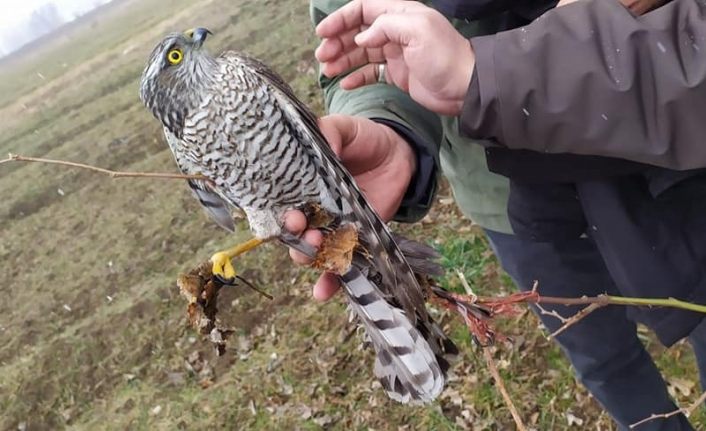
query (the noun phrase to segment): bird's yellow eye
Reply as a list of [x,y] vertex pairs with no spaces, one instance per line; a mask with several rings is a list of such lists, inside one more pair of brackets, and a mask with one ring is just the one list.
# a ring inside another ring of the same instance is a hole
[[182,60],[183,58],[183,54],[181,50],[179,49],[171,49],[167,55],[167,58],[170,64],[175,65],[179,64]]

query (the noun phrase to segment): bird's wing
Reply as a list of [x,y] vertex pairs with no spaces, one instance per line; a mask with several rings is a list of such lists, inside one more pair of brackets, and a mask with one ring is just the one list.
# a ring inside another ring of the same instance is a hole
[[189,186],[205,210],[220,227],[232,232],[235,230],[235,226],[232,212],[234,208],[215,192],[208,182],[197,180],[189,180]]
[[[199,180],[189,180],[188,183],[192,191],[210,217],[221,227],[232,232],[235,228],[233,217],[233,211],[238,208],[222,198],[208,182]],[[166,127],[164,131],[167,142],[175,157],[177,165],[182,172],[188,174],[193,174],[197,172],[190,172],[185,161],[180,158],[180,153],[175,149],[187,147],[174,135]]]
[[357,253],[349,271],[340,277],[349,296],[351,306],[363,323],[377,353],[377,358],[374,370],[390,397],[402,402],[416,401],[428,402],[434,399],[443,389],[448,364],[443,356],[457,354],[457,349],[432,320],[426,309],[424,293],[403,255],[386,226],[369,204],[346,169],[341,164],[319,129],[315,116],[295,95],[290,87],[274,72],[258,60],[236,52],[226,52],[222,57],[228,61],[237,62],[265,80],[278,101],[285,118],[316,165],[320,175],[339,206],[341,219],[357,224],[360,243],[368,253]]

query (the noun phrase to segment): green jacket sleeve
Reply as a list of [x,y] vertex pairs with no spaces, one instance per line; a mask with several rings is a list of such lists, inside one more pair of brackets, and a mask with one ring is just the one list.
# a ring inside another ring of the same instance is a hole
[[[383,84],[371,85],[351,91],[342,90],[338,85],[342,76],[330,79],[319,73],[319,84],[323,90],[327,112],[360,116],[375,120],[392,127],[412,145],[418,155],[418,168],[415,177],[424,174],[426,178],[414,178],[400,209],[394,218],[396,221],[409,222],[421,219],[426,213],[431,205],[436,187],[436,174],[438,170],[438,155],[443,133],[442,123],[439,116],[418,105],[404,92],[391,85]],[[310,11],[313,24],[316,25],[330,13],[344,5],[349,0],[310,0]],[[432,166],[432,172],[428,173],[429,167],[419,166],[426,156]]]

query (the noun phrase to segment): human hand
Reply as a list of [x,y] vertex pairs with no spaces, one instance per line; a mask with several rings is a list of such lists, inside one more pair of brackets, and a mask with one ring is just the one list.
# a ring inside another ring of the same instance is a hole
[[[319,125],[330,146],[353,176],[356,182],[380,217],[386,221],[390,220],[397,211],[416,169],[416,157],[408,143],[392,129],[384,125],[362,117],[339,115],[330,115],[319,119]],[[317,248],[321,245],[323,238],[322,233],[316,229],[307,229],[307,222],[304,214],[299,211],[291,210],[285,216],[285,230],[295,234],[302,234],[302,239]],[[337,277],[331,273],[323,273],[314,286],[313,295],[316,300],[326,300],[335,294],[339,287]],[[290,248],[290,256],[297,264],[310,264],[308,257]]]
[[395,0],[353,0],[330,15],[319,23],[315,32],[323,39],[316,51],[316,57],[322,65],[322,73],[330,78],[357,68],[339,83],[343,89],[352,89],[378,82],[378,64],[386,63],[385,80],[410,94],[413,99],[430,110],[445,115],[459,115],[471,78],[475,62],[475,57],[469,41],[456,31],[446,18],[437,11],[418,2]]

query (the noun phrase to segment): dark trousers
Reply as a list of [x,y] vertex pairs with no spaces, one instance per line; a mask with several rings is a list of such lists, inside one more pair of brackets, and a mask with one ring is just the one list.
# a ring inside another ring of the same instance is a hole
[[[665,382],[654,363],[637,336],[636,323],[628,318],[625,306],[607,306],[595,311],[558,336],[557,340],[572,364],[579,379],[619,425],[620,429],[629,429],[629,425],[648,417],[654,413],[667,413],[677,409],[667,391]],[[504,269],[515,281],[521,290],[529,290],[535,280],[539,281],[539,292],[544,295],[569,297],[592,296],[604,293],[620,295],[595,244],[591,239],[583,238],[565,241],[561,243],[537,242],[506,234],[485,230],[490,242]],[[706,380],[706,322],[696,327],[689,337],[697,358],[703,387]],[[640,430],[693,430],[685,415],[676,415],[666,419],[656,419],[636,428]],[[553,310],[566,317],[576,314],[580,307],[545,305],[544,309]],[[553,316],[539,315],[544,325],[553,332],[563,324]]]

